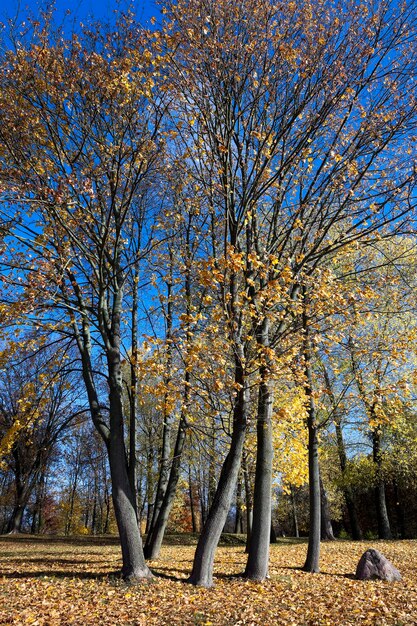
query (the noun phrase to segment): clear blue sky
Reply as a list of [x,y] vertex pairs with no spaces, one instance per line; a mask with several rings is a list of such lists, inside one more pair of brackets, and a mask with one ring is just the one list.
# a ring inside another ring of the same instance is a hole
[[[131,4],[139,21],[144,24],[148,23],[152,16],[158,17],[160,13],[156,4],[156,0],[134,0],[130,3],[129,0],[123,0],[119,3],[115,0],[55,0],[57,22],[61,22],[64,17],[67,10],[71,12],[70,16],[65,19],[72,23],[74,19],[78,22],[85,21],[90,17],[105,21],[112,20],[116,8],[119,4],[121,9],[128,7]],[[42,0],[0,0],[0,22],[4,22],[8,19],[17,17],[18,22],[24,21],[28,15],[37,16],[41,8],[50,3]]]

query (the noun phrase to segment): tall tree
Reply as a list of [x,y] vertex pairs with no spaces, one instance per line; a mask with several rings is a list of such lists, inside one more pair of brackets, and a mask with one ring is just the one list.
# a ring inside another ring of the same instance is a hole
[[[7,188],[7,196],[2,215],[15,213],[15,227],[1,261],[8,283],[18,285],[17,295],[40,325],[49,316],[67,334],[72,336],[78,348],[92,420],[107,446],[111,474],[113,501],[123,555],[123,576],[128,579],[151,576],[145,563],[137,520],[135,491],[129,477],[128,456],[125,444],[122,373],[121,366],[126,328],[124,314],[132,303],[127,288],[130,271],[145,257],[152,244],[154,215],[146,215],[142,196],[149,187],[163,148],[159,133],[163,112],[163,97],[156,95],[156,56],[152,52],[152,36],[133,24],[129,16],[120,16],[114,29],[99,28],[94,32],[86,28],[68,38],[62,32],[54,33],[50,22],[34,24],[32,37],[22,41],[2,58],[1,135],[2,145],[0,178],[2,189]],[[108,402],[103,397],[101,379],[103,373],[107,382]]]
[[[245,575],[258,580],[267,576],[270,523],[270,505],[272,456],[273,372],[283,352],[283,337],[290,330],[302,283],[315,280],[324,261],[345,245],[361,240],[390,223],[399,228],[413,203],[414,170],[399,154],[397,146],[413,151],[411,139],[416,117],[416,104],[414,88],[415,56],[409,41],[415,37],[415,17],[412,4],[402,10],[386,3],[364,14],[362,6],[351,4],[346,8],[310,3],[274,5],[269,2],[204,2],[192,0],[169,5],[171,36],[177,47],[172,59],[173,87],[178,94],[178,135],[184,140],[188,162],[195,178],[203,185],[225,234],[223,238],[240,267],[235,266],[228,315],[234,322],[235,334],[230,335],[236,345],[241,329],[238,303],[247,302],[259,356],[258,455],[254,497],[254,528]],[[213,560],[215,531],[209,526],[208,536],[203,532],[191,581],[201,584],[211,584],[208,562]],[[233,454],[237,461],[242,452],[240,444]],[[230,504],[228,496],[220,505],[226,509]]]

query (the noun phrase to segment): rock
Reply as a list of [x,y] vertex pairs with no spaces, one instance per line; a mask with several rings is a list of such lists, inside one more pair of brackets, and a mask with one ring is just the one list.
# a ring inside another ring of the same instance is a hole
[[385,580],[391,582],[401,580],[401,574],[383,554],[374,549],[368,549],[362,556],[357,566],[355,578],[361,580],[372,580],[376,579]]

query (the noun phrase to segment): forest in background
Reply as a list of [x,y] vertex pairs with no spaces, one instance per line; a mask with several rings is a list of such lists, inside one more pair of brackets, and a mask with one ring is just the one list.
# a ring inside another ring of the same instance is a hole
[[119,13],[114,24],[85,24],[69,35],[54,23],[53,9],[22,25],[11,24],[3,33],[0,82],[0,302],[1,324],[0,381],[0,532],[120,534],[125,580],[152,576],[145,559],[157,559],[165,531],[200,533],[190,579],[195,585],[211,586],[215,552],[223,529],[247,535],[246,578],[263,581],[267,576],[272,535],[309,535],[305,571],[319,571],[320,539],[416,537],[416,234],[416,6],[414,2],[273,2],[269,0],[181,0],[163,7],[163,24],[145,30],[128,13]]

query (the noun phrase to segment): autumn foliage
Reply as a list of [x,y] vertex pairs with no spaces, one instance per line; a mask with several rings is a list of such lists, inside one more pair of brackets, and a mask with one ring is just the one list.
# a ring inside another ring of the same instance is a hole
[[[377,536],[381,539],[415,536],[414,497],[416,426],[416,244],[417,12],[414,0],[402,2],[229,0],[179,0],[163,4],[160,24],[140,25],[132,12],[118,11],[109,23],[77,24],[71,33],[56,24],[52,8],[20,28],[10,23],[0,55],[0,429],[2,529],[105,534],[117,526],[122,554],[121,571],[123,581],[153,580],[149,561],[164,571],[158,558],[166,529],[200,532],[191,565],[189,549],[166,548],[190,584],[212,586],[216,552],[225,525],[246,534],[247,557],[233,552],[233,570],[220,555],[220,573],[242,573],[249,581],[266,581],[266,586],[227,580],[218,593],[229,597],[245,586],[250,600],[241,617],[225,608],[194,611],[191,623],[255,623],[287,618],[286,623],[332,623],[323,607],[353,619],[358,603],[330,601],[323,576],[317,584],[298,571],[282,574],[281,549],[298,558],[304,545],[277,546],[268,560],[275,531],[309,534],[305,572],[320,572],[320,538]],[[152,623],[146,604],[155,601],[155,620],[162,619],[167,595],[197,605],[205,595],[180,589],[177,581],[159,580],[147,588],[138,619]],[[113,596],[135,601],[138,593],[106,579],[90,583],[119,620],[130,603],[114,606]],[[324,548],[323,571],[348,575],[352,565],[340,560],[344,547],[351,560],[359,546],[342,543]],[[99,612],[101,599],[92,608],[87,597],[81,621]],[[385,619],[377,597],[375,611],[359,615],[365,619]],[[293,600],[305,583],[307,595],[293,615]],[[357,583],[342,579],[347,589],[336,597],[354,596]],[[274,594],[283,602],[278,618],[271,605]],[[393,603],[400,624],[406,615]],[[107,576],[107,563],[97,570]]]

